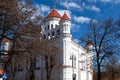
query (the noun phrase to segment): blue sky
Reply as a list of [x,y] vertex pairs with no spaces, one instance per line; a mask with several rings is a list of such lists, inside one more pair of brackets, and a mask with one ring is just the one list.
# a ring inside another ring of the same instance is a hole
[[[56,0],[56,8],[62,16],[65,10],[71,19],[72,23],[71,30],[71,32],[73,36],[73,38],[77,40],[78,39],[86,33],[87,33],[89,25],[88,27],[88,25],[90,21],[91,20],[96,19],[94,20],[99,20],[101,21],[106,19],[110,17],[111,17],[115,20],[117,20],[120,15],[120,0]],[[53,0],[32,0],[33,4],[38,8],[38,14],[40,14],[44,17],[48,15],[47,14],[53,9]]]

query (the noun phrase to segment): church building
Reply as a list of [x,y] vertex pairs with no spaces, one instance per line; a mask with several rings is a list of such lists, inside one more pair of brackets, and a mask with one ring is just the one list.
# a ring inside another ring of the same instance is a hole
[[[71,28],[71,20],[68,16],[67,12],[65,10],[64,15],[62,15],[60,14],[57,9],[56,10],[55,8],[50,11],[48,15],[44,18],[44,22],[42,24],[43,31],[43,35],[44,39],[52,39],[54,38],[58,40],[59,41],[57,45],[60,47],[61,51],[60,55],[59,53],[59,58],[58,58],[60,65],[57,70],[58,73],[53,74],[53,75],[57,74],[58,75],[51,80],[92,80],[93,75],[92,60],[93,55],[92,52],[92,44],[90,40],[86,43],[86,48],[84,48],[77,43],[72,39]],[[46,75],[44,68],[44,60],[43,62],[40,55],[40,57],[38,56],[39,59],[34,61],[38,61],[36,63],[37,68],[31,73],[34,73],[35,75],[35,80],[45,80],[45,73]],[[25,78],[27,73],[27,68],[25,69],[21,69],[21,67],[19,67],[20,70],[16,72],[16,75],[20,75],[15,77],[16,80],[30,80],[32,79],[27,79]],[[9,42],[7,41],[4,43],[8,44]],[[33,63],[34,65],[34,62]],[[29,69],[29,66],[28,67]]]

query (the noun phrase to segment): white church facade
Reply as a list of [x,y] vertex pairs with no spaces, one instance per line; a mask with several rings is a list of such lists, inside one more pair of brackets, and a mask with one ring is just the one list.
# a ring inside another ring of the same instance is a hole
[[[70,31],[72,26],[70,25],[72,24],[71,21],[66,12],[65,12],[63,16],[56,10],[58,9],[54,9],[46,16],[42,25],[43,31],[43,35],[45,39],[50,39],[55,38],[59,41],[57,45],[60,47],[61,51],[61,53],[59,55],[59,61],[61,65],[59,69],[57,70],[60,70],[58,74],[57,78],[52,79],[55,80],[92,80],[93,75],[92,62],[92,54],[93,56],[91,49],[84,48],[82,47],[72,39],[72,36],[71,31]],[[41,57],[38,56],[39,59],[36,61],[36,65],[37,67],[33,72],[35,75],[35,80],[43,80],[45,79],[45,75],[44,65],[44,61],[41,60]],[[17,71],[16,74],[16,75],[19,75],[19,79],[18,76],[15,77],[16,80],[29,80],[25,78],[27,73],[27,68],[29,68],[29,65],[26,69],[22,69],[20,68],[21,71]],[[91,48],[91,43],[89,39],[88,42],[87,41],[86,46]],[[10,41],[6,41],[7,44]]]
[[[50,39],[53,38],[58,38],[59,42],[58,44],[62,51],[61,55],[60,58],[61,56],[60,64],[62,64],[62,79],[59,80],[92,80],[93,75],[92,62],[92,52],[87,50],[82,47],[72,39],[71,31],[70,31],[72,26],[70,25],[72,24],[71,21],[66,12],[65,12],[63,16],[61,16],[57,10],[58,9],[53,9],[47,16],[45,19],[44,23],[43,24],[43,29],[44,33],[43,31],[44,38]],[[91,43],[88,39],[87,46],[91,45]]]

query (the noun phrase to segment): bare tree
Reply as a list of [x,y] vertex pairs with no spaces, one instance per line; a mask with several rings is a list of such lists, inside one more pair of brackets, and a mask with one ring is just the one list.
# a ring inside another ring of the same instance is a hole
[[[55,65],[57,65],[57,57],[56,53],[58,53],[59,49],[55,44],[56,40],[47,40],[43,39],[41,26],[42,17],[39,15],[35,15],[35,13],[37,9],[33,6],[31,4],[29,1],[25,2],[20,2],[17,0],[2,0],[0,4],[0,21],[1,19],[0,24],[0,38],[1,43],[3,39],[7,37],[11,39],[12,45],[11,50],[8,52],[11,53],[9,58],[5,64],[5,69],[10,63],[10,65],[15,63],[15,61],[22,62],[22,66],[24,63],[24,61],[26,58],[27,55],[27,58],[31,59],[31,56],[38,55],[39,55],[43,56],[46,65],[44,66],[46,67],[47,79],[50,80],[52,72],[54,69]],[[15,64],[16,65],[12,65],[12,67],[13,79],[14,79],[16,71],[17,70],[13,68],[17,65]],[[29,72],[31,75],[32,77],[34,74],[34,72],[32,67],[30,64]],[[35,79],[30,79],[33,80]],[[17,57],[17,61],[16,59]]]
[[103,77],[107,77],[112,80],[118,80],[120,77],[119,78],[120,74],[120,64],[118,60],[119,60],[119,57],[117,55],[116,57],[114,56],[110,57],[112,58],[108,58],[108,61],[106,65],[105,66],[105,71],[104,72],[106,76]]
[[96,20],[91,21],[90,24],[89,32],[87,36],[90,38],[94,46],[95,57],[94,60],[95,58],[95,63],[93,63],[97,66],[94,66],[98,68],[96,68],[97,72],[97,80],[101,80],[101,70],[103,70],[103,67],[106,62],[108,59],[108,57],[110,57],[114,55],[118,55],[120,45],[118,43],[119,38],[118,37],[120,29],[120,27],[115,21],[114,23],[112,19],[108,19],[102,22],[101,23]]
[[[6,69],[8,65],[8,64],[13,63],[14,63],[15,60],[12,59],[16,59],[13,57],[16,57],[20,60],[18,61],[22,61],[24,56],[26,56],[25,52],[29,53],[32,52],[37,53],[34,51],[38,51],[36,49],[37,46],[38,48],[38,45],[32,45],[38,43],[39,45],[40,40],[40,36],[42,37],[41,33],[41,29],[40,24],[37,23],[41,20],[41,16],[39,15],[40,16],[35,16],[35,14],[36,8],[34,7],[29,3],[28,4],[21,2],[18,1],[20,0],[0,0],[0,43],[1,43],[0,47],[1,47],[5,46],[1,44],[3,43],[4,38],[9,38],[12,43],[12,46],[10,50],[9,51],[10,54],[7,60],[7,61],[2,62],[4,65],[5,71]],[[3,50],[0,50],[0,55],[3,55]],[[29,50],[32,49],[31,51]],[[15,70],[14,68],[13,70]],[[15,73],[14,71],[13,73]],[[40,49],[40,46],[39,47]],[[3,48],[0,48],[1,49]]]

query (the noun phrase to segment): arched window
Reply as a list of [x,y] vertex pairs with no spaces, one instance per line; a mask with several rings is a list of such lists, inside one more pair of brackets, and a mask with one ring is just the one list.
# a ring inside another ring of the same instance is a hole
[[60,34],[60,30],[58,28],[57,33],[59,36]]
[[46,39],[46,35],[42,36],[45,38],[43,39]]
[[53,24],[51,24],[51,29],[53,29]]
[[52,32],[52,36],[54,39],[55,35],[55,34],[56,33]]
[[48,30],[50,30],[50,26],[48,24]]
[[50,39],[50,33],[48,33],[48,39]]

